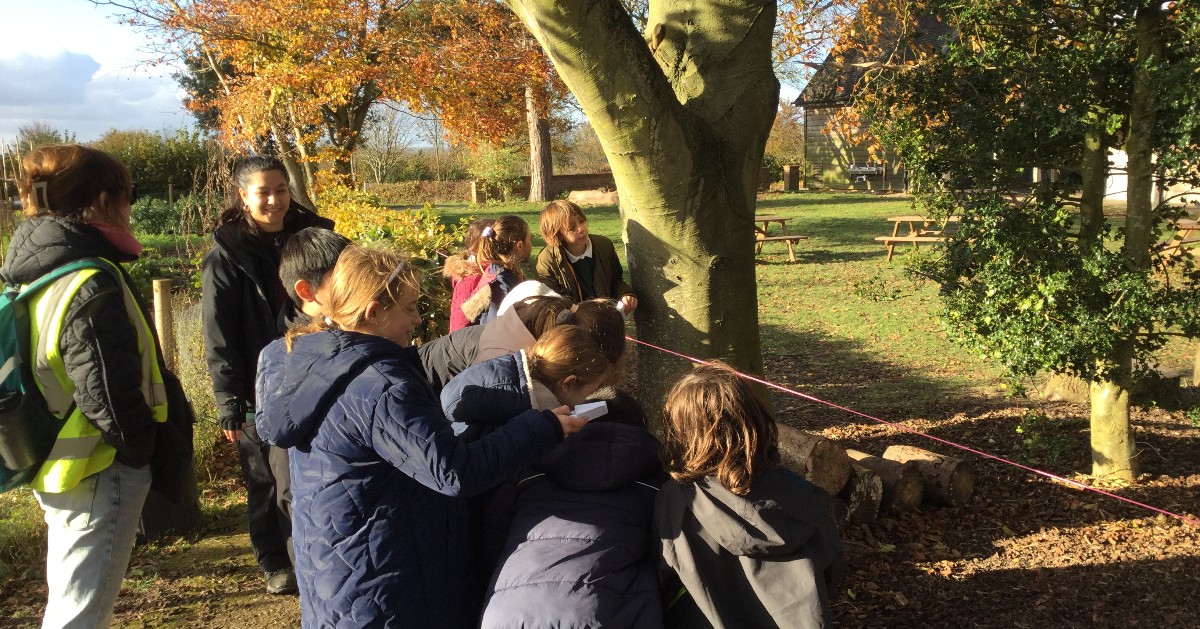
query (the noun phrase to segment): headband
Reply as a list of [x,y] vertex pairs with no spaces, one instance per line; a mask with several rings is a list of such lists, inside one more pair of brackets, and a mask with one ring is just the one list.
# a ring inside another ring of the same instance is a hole
[[384,282],[377,295],[376,300],[377,301],[387,294],[390,286],[409,265],[404,261],[401,261]]

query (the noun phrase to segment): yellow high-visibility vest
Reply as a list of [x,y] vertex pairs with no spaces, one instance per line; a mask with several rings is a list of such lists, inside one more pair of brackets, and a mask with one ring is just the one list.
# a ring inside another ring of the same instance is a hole
[[[35,378],[51,412],[60,419],[71,410],[46,460],[28,485],[35,490],[50,493],[65,492],[75,487],[85,478],[109,467],[115,459],[115,449],[102,440],[100,433],[73,403],[74,384],[68,375],[60,352],[59,341],[69,306],[87,280],[101,271],[95,268],[85,268],[58,279],[30,300],[30,346],[34,348],[33,365]],[[167,421],[167,396],[157,358],[156,339],[129,287],[122,279],[119,283],[123,292],[126,312],[137,333],[138,349],[141,356],[141,392],[153,413],[154,420],[161,423]]]

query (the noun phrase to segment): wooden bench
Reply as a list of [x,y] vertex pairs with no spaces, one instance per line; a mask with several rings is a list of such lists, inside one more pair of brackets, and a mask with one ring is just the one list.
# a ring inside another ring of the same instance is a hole
[[808,237],[801,235],[784,235],[766,236],[758,232],[756,240],[756,255],[761,253],[763,244],[767,242],[784,242],[788,248],[790,261],[796,262],[794,254],[793,243],[808,239]]
[[876,237],[875,241],[884,243],[887,250],[887,261],[890,262],[893,256],[895,245],[901,243],[910,243],[914,245],[914,249],[919,250],[919,243],[944,243],[946,239],[945,236],[937,235],[930,235],[926,236],[884,236]]

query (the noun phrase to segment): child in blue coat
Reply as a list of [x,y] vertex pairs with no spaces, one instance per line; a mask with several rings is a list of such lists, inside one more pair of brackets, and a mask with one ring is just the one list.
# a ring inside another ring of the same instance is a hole
[[300,591],[303,626],[395,626],[460,627],[472,623],[476,602],[469,576],[473,562],[464,496],[481,493],[547,453],[585,423],[561,409],[520,413],[482,439],[469,443],[455,438],[423,374],[415,349],[409,346],[416,324],[419,275],[399,253],[351,246],[343,251],[330,279],[326,317],[307,328],[289,330],[287,347],[272,345],[260,359],[258,425],[267,441],[290,450],[297,579]]
[[504,530],[498,564],[486,590],[482,627],[621,627],[627,629],[655,629],[664,626],[657,571],[658,548],[651,533],[655,498],[666,477],[658,458],[659,442],[645,428],[644,414],[635,399],[620,392],[608,402],[608,414],[591,421],[576,435],[519,475],[517,482],[503,485],[496,492],[488,511],[489,528]]

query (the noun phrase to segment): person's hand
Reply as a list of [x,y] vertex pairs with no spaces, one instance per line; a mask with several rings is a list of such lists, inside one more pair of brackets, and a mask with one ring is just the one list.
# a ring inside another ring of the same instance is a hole
[[235,416],[222,417],[219,421],[224,435],[229,442],[236,444],[241,438],[243,430],[242,430],[244,418]]
[[637,297],[632,294],[623,295],[620,300],[623,305],[623,312],[627,315],[632,314],[637,307],[638,303]]
[[564,438],[569,436],[581,430],[589,421],[585,418],[581,418],[571,415],[569,406],[564,405],[557,408],[552,411],[559,420],[563,430]]

